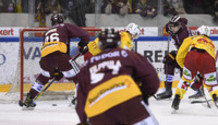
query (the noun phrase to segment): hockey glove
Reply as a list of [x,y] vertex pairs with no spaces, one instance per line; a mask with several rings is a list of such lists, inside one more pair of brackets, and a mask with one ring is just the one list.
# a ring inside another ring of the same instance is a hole
[[80,41],[78,44],[79,51],[82,53],[83,56],[87,51],[88,53],[88,47],[87,46],[88,42]]
[[167,55],[164,57],[163,62],[165,64],[175,62],[175,60],[177,52],[175,51],[170,52],[168,55]]

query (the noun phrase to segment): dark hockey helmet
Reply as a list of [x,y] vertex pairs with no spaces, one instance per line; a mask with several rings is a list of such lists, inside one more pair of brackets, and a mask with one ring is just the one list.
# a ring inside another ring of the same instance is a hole
[[120,35],[118,31],[116,33],[114,29],[106,29],[102,31],[99,35],[99,40],[98,45],[101,50],[103,50],[111,48],[116,48],[120,46]]
[[178,26],[181,22],[181,17],[177,15],[176,15],[172,17],[169,22],[170,26]]
[[60,14],[53,14],[51,17],[51,24],[52,26],[58,24],[65,22],[64,21],[64,19],[62,15]]

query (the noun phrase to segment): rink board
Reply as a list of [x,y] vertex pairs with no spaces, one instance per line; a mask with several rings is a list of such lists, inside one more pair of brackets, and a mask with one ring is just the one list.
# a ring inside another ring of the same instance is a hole
[[[1,45],[0,54],[0,70],[1,74],[0,85],[0,91],[7,91],[10,87],[10,83],[13,83],[16,75],[16,72],[19,68],[19,63],[18,61],[20,57],[19,56],[19,38],[17,37],[5,37],[0,40],[0,47]],[[152,63],[160,77],[161,81],[163,81],[163,65],[162,60],[164,56],[165,56],[167,52],[167,48],[168,38],[166,37],[141,37],[136,41],[135,42],[135,47],[137,52],[145,56]],[[29,70],[25,70],[24,75],[24,80],[28,87],[28,88],[32,85],[27,85],[31,83],[32,83],[39,74],[40,70],[38,62],[39,62],[41,56],[40,49],[40,48],[42,44],[42,39],[40,38],[27,38],[29,39],[25,39],[29,42],[24,44],[24,66]],[[176,86],[180,77],[180,73],[178,69],[176,69],[175,72],[174,82],[174,86]],[[53,86],[57,85],[63,83],[71,84],[73,84],[68,81],[69,80],[63,79],[59,82],[54,84]],[[218,47],[218,37],[211,37],[211,38],[214,42],[214,43],[217,49]],[[71,46],[76,46],[79,39],[74,39],[72,40],[71,41]],[[170,44],[170,51],[175,50],[176,50],[175,46],[171,43]],[[80,57],[77,61],[79,64],[83,63],[83,57]],[[160,87],[163,87],[163,83],[162,83]],[[216,52],[217,54],[217,50],[216,48]],[[93,37],[92,40],[94,39]]]

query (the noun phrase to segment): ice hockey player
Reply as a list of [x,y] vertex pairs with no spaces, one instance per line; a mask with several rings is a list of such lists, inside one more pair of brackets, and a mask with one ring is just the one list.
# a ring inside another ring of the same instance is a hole
[[[39,63],[40,63],[41,72],[34,83],[33,83],[32,87],[27,95],[26,99],[23,104],[27,107],[33,107],[37,104],[34,103],[34,99],[38,93],[40,93],[43,87],[49,80],[54,78],[55,77],[57,81],[58,80],[62,78],[62,76],[70,80],[79,72],[79,69],[76,64],[71,58],[69,55],[70,38],[75,38],[77,37],[81,39],[81,40],[78,44],[79,49],[81,53],[85,53],[86,50],[84,49],[86,45],[87,45],[89,41],[89,37],[88,32],[84,30],[77,26],[66,23],[64,23],[64,20],[61,14],[54,14],[51,18],[51,22],[52,26],[48,31],[44,33],[43,45],[41,48],[41,59]],[[56,75],[55,75],[56,71],[60,74]]]
[[179,108],[180,101],[183,97],[189,86],[192,82],[194,77],[197,73],[197,72],[201,72],[200,73],[204,79],[206,88],[207,88],[213,101],[214,101],[216,105],[218,102],[218,86],[216,78],[216,74],[215,53],[215,47],[212,41],[209,39],[210,31],[209,27],[203,25],[197,29],[197,35],[186,38],[180,47],[177,54],[176,59],[176,60],[180,66],[181,67],[183,68],[183,72],[182,79],[180,80],[175,92],[175,95],[172,104],[172,108],[176,110],[180,109]]
[[[141,32],[140,28],[137,24],[133,23],[131,23],[127,25],[126,29],[127,30],[120,33],[121,37],[121,48],[126,49],[132,50],[134,46],[134,44],[133,40],[138,38],[140,36]],[[95,55],[96,55],[101,52],[101,51],[98,46],[98,44],[99,38],[96,38],[96,39],[88,44],[88,49],[89,51],[85,54],[84,59],[85,60],[86,60]]]
[[[190,36],[192,36],[192,34],[190,30],[186,25],[187,25],[188,21],[186,18],[181,18],[181,17],[176,15],[175,17],[174,15],[166,25],[166,30],[171,36],[171,42],[175,45],[177,49],[179,49],[184,39]],[[182,72],[182,70],[177,63],[175,59],[176,55],[177,55],[177,51],[172,51],[167,55],[165,56],[163,60],[164,66],[164,73],[165,91],[161,93],[157,94],[157,98],[160,99],[170,98],[172,95],[172,85],[174,74],[175,67],[176,68],[180,69],[180,72]],[[197,76],[195,77],[199,79],[197,82],[197,79],[193,85],[192,83],[192,88],[197,91],[195,95],[190,96],[190,98],[197,98],[202,96],[199,89],[200,88],[199,84],[201,83],[198,83],[203,81]]]
[[135,124],[139,125],[143,124],[152,125],[158,125],[158,123],[154,117],[151,113],[146,103],[148,103],[148,97],[156,93],[159,86],[159,80],[156,72],[153,66],[149,63],[147,59],[139,54],[132,52],[128,50],[119,48],[120,41],[120,37],[119,32],[114,32],[111,30],[106,30],[100,33],[99,40],[99,46],[102,52],[99,54],[90,58],[90,59],[85,62],[84,66],[74,80],[78,85],[77,103],[76,110],[82,124],[88,122],[91,124],[108,124],[112,125],[119,124]]

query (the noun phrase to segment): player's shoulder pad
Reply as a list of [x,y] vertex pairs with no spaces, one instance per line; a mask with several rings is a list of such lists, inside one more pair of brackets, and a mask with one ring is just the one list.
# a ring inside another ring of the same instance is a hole
[[125,31],[121,32],[120,31],[120,36],[123,37],[127,35],[128,33]]

